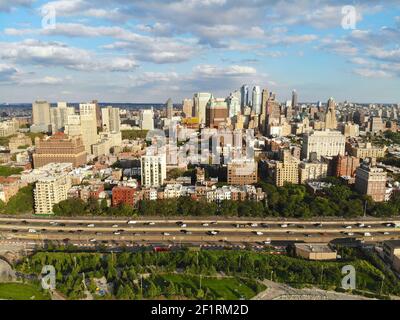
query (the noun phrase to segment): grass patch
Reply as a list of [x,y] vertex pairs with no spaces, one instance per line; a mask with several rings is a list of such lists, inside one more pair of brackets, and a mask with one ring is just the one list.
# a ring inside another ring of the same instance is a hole
[[0,283],[0,299],[15,300],[49,300],[50,298],[48,294],[41,291],[41,289],[37,286],[29,284],[15,283]]
[[[202,277],[201,284],[202,289],[206,294],[205,299],[220,299],[227,300],[250,299],[263,290],[265,290],[265,286],[261,286],[256,289],[253,281],[235,278]],[[175,285],[177,285],[182,288],[189,288],[194,292],[200,289],[200,278],[192,276],[173,274],[158,276],[156,279],[157,284],[162,287],[167,282],[171,282]]]
[[12,175],[21,173],[24,170],[21,168],[16,168],[5,166],[0,166],[0,176],[4,177],[8,177]]

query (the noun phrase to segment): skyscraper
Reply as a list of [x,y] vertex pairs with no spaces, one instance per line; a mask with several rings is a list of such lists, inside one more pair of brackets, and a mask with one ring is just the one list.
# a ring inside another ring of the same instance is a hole
[[211,93],[196,93],[194,96],[194,109],[195,117],[199,118],[199,123],[204,124],[206,123],[206,107],[211,97]]
[[298,95],[296,90],[293,90],[292,93],[292,106],[291,104],[292,109],[296,110],[297,112],[298,110]]
[[51,125],[50,110],[50,104],[46,101],[37,101],[32,104],[32,116],[33,124],[37,126],[45,126],[47,127]]
[[173,113],[173,103],[171,98],[169,98],[166,103],[166,114],[168,119],[172,119]]
[[230,94],[230,95],[226,100],[226,101],[228,104],[229,113],[229,117],[231,118],[237,115],[241,110],[240,97],[240,93],[239,91],[235,91],[235,92]]
[[53,108],[50,108],[50,112],[51,124],[52,134],[54,134],[57,132],[61,131],[65,127],[69,115],[74,115],[76,110],[72,107],[68,107],[66,102],[57,102],[57,107]]
[[336,115],[336,110],[335,108],[336,104],[332,97],[330,98],[327,103],[327,109],[325,119],[325,129],[329,129],[336,130],[338,125]]
[[153,109],[145,109],[147,110],[142,110],[140,114],[140,126],[142,130],[154,130],[154,114]]
[[259,115],[261,112],[261,89],[259,86],[255,86],[253,89],[252,94],[252,110],[255,114]]
[[103,131],[106,132],[119,132],[120,130],[120,123],[121,123],[120,119],[120,115],[119,108],[114,108],[110,106],[109,106],[105,108],[102,108],[101,113],[102,111],[102,123]]
[[241,88],[241,105],[242,111],[243,113],[243,109],[250,104],[249,97],[249,87],[247,85],[243,85]]
[[207,127],[214,128],[218,128],[219,125],[225,122],[229,115],[228,112],[228,105],[225,99],[220,99],[212,97],[207,105],[206,114],[206,123]]
[[186,118],[189,118],[193,116],[193,99],[184,99],[182,103],[183,107],[183,113],[184,113]]

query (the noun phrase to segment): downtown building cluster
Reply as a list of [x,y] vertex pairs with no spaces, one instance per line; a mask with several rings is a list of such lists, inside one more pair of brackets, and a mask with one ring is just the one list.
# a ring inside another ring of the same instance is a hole
[[[6,202],[27,184],[34,184],[35,212],[39,214],[51,213],[54,205],[69,198],[106,200],[108,206],[135,206],[142,200],[174,199],[188,196],[194,201],[202,200],[219,203],[225,200],[242,201],[264,201],[269,197],[256,183],[265,180],[281,187],[288,183],[306,185],[313,193],[321,192],[331,185],[323,181],[330,176],[337,177],[363,195],[369,196],[375,201],[388,201],[398,189],[398,184],[391,176],[400,169],[378,162],[388,154],[399,156],[399,146],[388,147],[374,143],[373,138],[388,131],[397,132],[397,120],[398,106],[373,106],[369,109],[349,103],[337,104],[332,97],[325,103],[300,103],[297,92],[293,91],[291,101],[279,102],[275,93],[257,86],[252,89],[245,85],[223,98],[218,98],[210,93],[195,93],[192,98],[183,100],[182,105],[176,106],[170,98],[162,109],[152,108],[137,110],[125,110],[110,106],[101,107],[96,101],[79,104],[78,109],[62,102],[52,107],[49,102],[39,101],[32,104],[32,118],[21,126],[21,118],[5,119],[0,125],[12,128],[4,162],[25,170],[0,182],[0,199]],[[129,133],[148,132],[147,141],[144,136],[122,139],[122,129]],[[172,171],[184,172],[189,168],[196,173],[191,176],[170,177]],[[245,153],[250,147],[253,153]]]

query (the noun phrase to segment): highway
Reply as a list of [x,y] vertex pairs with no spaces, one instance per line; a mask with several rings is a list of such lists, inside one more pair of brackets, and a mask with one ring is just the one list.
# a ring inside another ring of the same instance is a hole
[[350,241],[354,239],[369,242],[379,242],[385,240],[400,239],[400,220],[371,218],[346,221],[342,219],[334,219],[325,220],[319,219],[305,221],[292,219],[288,220],[271,219],[219,218],[197,218],[183,217],[178,219],[152,218],[115,218],[93,218],[25,217],[21,218],[2,216],[0,220],[0,241],[34,243],[42,245],[47,241],[72,244],[78,246],[95,246],[100,244],[106,246],[126,246],[155,244],[172,245],[188,244],[201,245],[229,244],[235,246],[252,245],[261,244],[265,245],[275,241],[291,242],[295,241],[304,242],[328,242],[339,239]]

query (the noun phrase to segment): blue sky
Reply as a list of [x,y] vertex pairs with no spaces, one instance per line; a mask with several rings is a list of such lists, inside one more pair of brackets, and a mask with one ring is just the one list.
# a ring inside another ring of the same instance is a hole
[[[30,102],[36,99],[77,102],[95,99],[110,102],[164,102],[171,96],[176,103],[198,91],[208,91],[222,98],[244,84],[259,85],[277,93],[278,100],[288,100],[294,88],[298,91],[300,101],[325,101],[332,96],[338,101],[400,103],[400,4],[398,0],[331,1],[291,0],[98,0],[59,0],[55,1],[33,0],[0,0],[0,102]],[[353,29],[342,28],[343,6],[355,7],[356,23]],[[55,13],[55,24],[49,24],[49,13]]]

